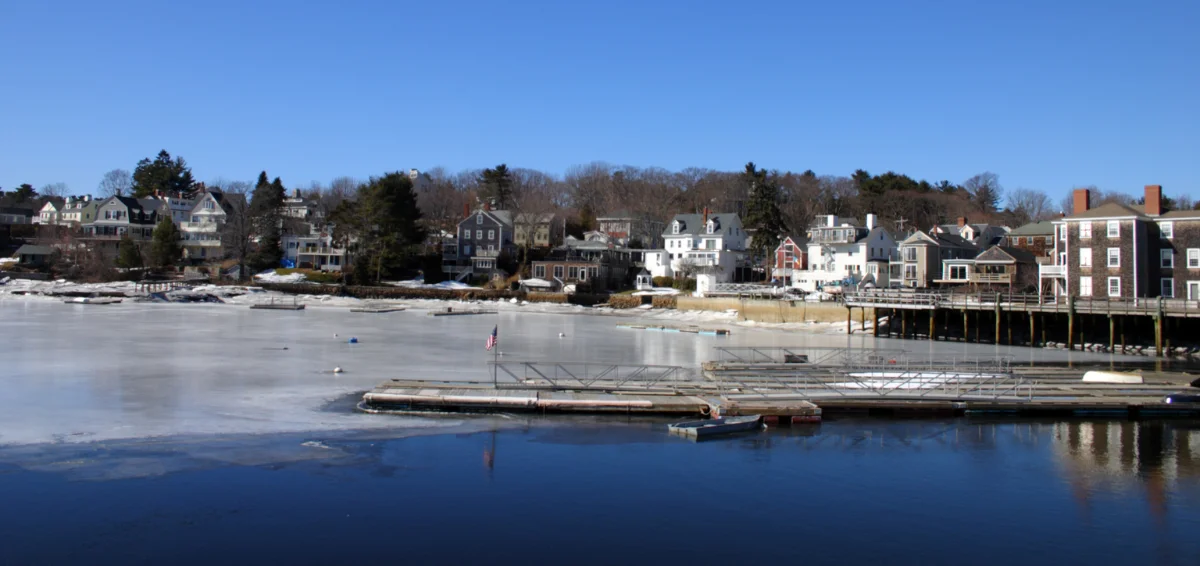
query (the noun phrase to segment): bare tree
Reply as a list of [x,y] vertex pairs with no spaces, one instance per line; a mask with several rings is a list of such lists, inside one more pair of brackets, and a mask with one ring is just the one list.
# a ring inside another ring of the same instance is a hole
[[37,192],[43,197],[63,198],[68,195],[69,190],[67,184],[60,182],[43,185]]
[[99,184],[98,188],[99,196],[103,197],[122,196],[130,193],[132,185],[132,177],[129,171],[121,169],[114,169],[104,174]]
[[247,194],[251,191],[250,183],[234,182],[223,187],[224,196],[222,206],[225,211],[225,220],[221,228],[221,241],[226,257],[237,261],[239,281],[247,278],[247,260],[253,251],[251,243],[254,226],[249,210]]
[[1009,192],[1007,199],[1007,208],[1019,223],[1037,222],[1054,217],[1053,206],[1050,199],[1044,192],[1032,189],[1020,188]]
[[988,213],[995,212],[998,208],[1003,196],[1003,189],[999,182],[998,175],[991,172],[984,172],[970,178],[964,182],[963,186],[971,196],[977,207],[983,212]]

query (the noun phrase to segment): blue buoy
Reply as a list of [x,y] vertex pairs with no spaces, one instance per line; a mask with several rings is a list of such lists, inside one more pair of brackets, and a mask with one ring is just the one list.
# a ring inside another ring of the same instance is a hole
[[358,339],[355,337],[351,337],[348,342],[351,344],[356,344],[358,343]]

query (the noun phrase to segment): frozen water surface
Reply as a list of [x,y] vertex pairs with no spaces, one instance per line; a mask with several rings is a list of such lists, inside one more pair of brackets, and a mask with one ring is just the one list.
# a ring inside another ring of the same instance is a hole
[[[734,329],[733,336],[723,337],[623,329],[615,325],[637,318],[588,315],[521,312],[514,304],[497,315],[430,317],[422,308],[384,314],[349,313],[346,307],[311,307],[303,311],[253,311],[243,305],[122,303],[117,305],[67,305],[56,301],[0,300],[0,444],[89,441],[175,435],[236,434],[455,426],[462,422],[454,418],[416,418],[358,414],[348,400],[388,378],[487,381],[491,355],[483,346],[494,325],[498,325],[503,360],[545,360],[693,366],[714,358],[713,346],[811,345],[815,346],[878,345],[925,353],[968,355],[1012,354],[1017,361],[1110,360],[1108,355],[922,341],[874,340],[868,334],[844,335],[735,326],[724,314],[694,315],[669,311],[644,311],[639,317],[669,324],[689,315],[727,320],[704,323]],[[822,326],[826,333],[840,326]]]

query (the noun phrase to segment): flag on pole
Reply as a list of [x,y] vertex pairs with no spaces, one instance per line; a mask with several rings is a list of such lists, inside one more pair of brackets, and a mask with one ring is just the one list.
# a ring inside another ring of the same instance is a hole
[[493,331],[488,338],[486,344],[486,349],[490,351],[497,346],[498,342],[498,335],[497,337],[498,326],[494,327]]

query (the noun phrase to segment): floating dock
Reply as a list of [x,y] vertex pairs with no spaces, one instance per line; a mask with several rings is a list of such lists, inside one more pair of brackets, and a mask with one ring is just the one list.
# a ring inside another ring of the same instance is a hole
[[733,333],[727,329],[703,328],[691,326],[683,327],[679,327],[656,325],[644,325],[625,323],[617,324],[618,327],[631,329],[655,331],[698,334],[702,335],[727,336]]
[[351,307],[350,312],[355,313],[385,313],[405,311],[408,307],[400,305],[396,305],[394,306],[368,306],[352,308]]
[[437,317],[446,316],[484,315],[487,314],[498,314],[498,311],[494,310],[481,310],[459,311],[455,311],[448,309],[445,311],[436,311],[428,313],[431,316]]
[[272,302],[254,304],[250,306],[251,309],[272,310],[305,310],[305,304],[293,302],[291,303],[287,303],[271,301]]

